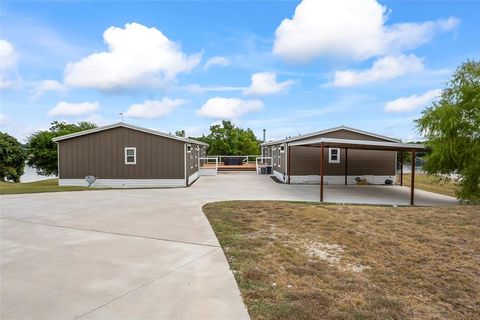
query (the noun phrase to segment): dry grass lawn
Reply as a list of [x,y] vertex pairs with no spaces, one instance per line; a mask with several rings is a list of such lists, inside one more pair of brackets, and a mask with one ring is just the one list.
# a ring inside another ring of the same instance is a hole
[[204,210],[221,244],[233,271],[252,319],[480,319],[480,207],[462,206],[444,208],[404,207],[347,206],[300,203],[259,201],[236,201],[207,204]]
[[[456,193],[458,190],[458,184],[455,182],[444,182],[438,181],[435,177],[423,174],[415,173],[415,188],[427,191],[446,195],[456,197]],[[404,186],[410,186],[411,180],[411,174],[404,174]],[[400,174],[397,178],[397,183],[400,184]]]

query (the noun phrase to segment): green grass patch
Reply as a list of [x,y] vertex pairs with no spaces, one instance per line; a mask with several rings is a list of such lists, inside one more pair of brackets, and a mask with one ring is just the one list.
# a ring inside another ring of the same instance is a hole
[[93,190],[90,188],[85,187],[67,186],[58,186],[58,179],[49,179],[40,181],[24,183],[0,182],[0,195],[13,194],[40,193],[45,192],[53,192],[74,191]]

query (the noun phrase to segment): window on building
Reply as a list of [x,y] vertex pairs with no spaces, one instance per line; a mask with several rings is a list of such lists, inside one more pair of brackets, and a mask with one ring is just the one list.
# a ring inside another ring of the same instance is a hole
[[280,152],[283,153],[285,152],[285,147],[286,146],[282,145],[280,147]]
[[329,163],[340,163],[340,149],[338,148],[329,148]]
[[125,164],[136,164],[136,148],[134,147],[126,147],[125,150]]
[[187,147],[187,153],[191,153],[192,147],[190,144],[187,144],[186,149]]

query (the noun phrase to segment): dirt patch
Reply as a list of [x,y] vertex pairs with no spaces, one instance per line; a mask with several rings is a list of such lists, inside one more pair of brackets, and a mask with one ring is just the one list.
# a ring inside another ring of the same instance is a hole
[[252,319],[480,319],[480,207],[462,206],[444,208],[349,206],[282,202],[239,201],[209,204],[203,208],[217,235],[235,276]]
[[328,262],[330,266],[334,266],[341,270],[345,270],[355,272],[361,272],[369,269],[372,267],[358,263],[353,263],[345,262],[342,258],[344,251],[343,247],[337,244],[331,244],[318,242],[314,242],[306,245],[307,253],[312,259],[310,260],[314,262],[314,259],[319,259]]

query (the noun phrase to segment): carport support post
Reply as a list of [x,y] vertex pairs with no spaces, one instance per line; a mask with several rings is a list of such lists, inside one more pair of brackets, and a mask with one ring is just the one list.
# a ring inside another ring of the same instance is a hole
[[290,184],[291,178],[290,170],[291,166],[290,164],[291,162],[291,147],[289,146],[287,146],[287,168],[288,180],[288,184]]
[[412,157],[411,176],[411,188],[410,201],[410,205],[414,205],[414,193],[415,175],[415,152],[416,151],[412,150]]
[[400,151],[400,186],[403,186],[403,166],[404,162],[403,155],[403,151]]
[[320,170],[320,202],[323,202],[324,184],[324,144],[322,141],[321,145]]

